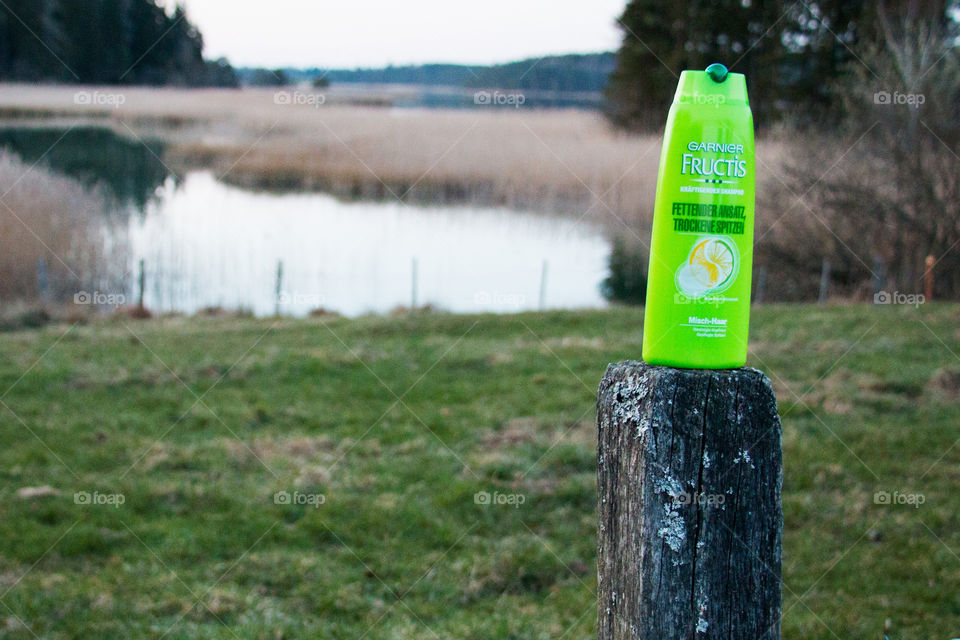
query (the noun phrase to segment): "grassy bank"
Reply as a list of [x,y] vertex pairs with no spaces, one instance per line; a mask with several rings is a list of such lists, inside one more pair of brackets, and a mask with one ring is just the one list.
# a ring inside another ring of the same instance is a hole
[[[0,626],[3,638],[282,638],[305,637],[426,638],[590,638],[595,626],[595,389],[607,362],[639,356],[642,314],[637,310],[495,316],[416,315],[354,319],[260,320],[222,317],[120,320],[0,334],[0,389],[5,428],[0,433]],[[750,364],[766,370],[777,388],[784,425],[784,637],[933,638],[946,638],[960,623],[960,507],[957,439],[960,305],[909,307],[763,307],[755,311]],[[924,495],[922,506],[874,504],[876,491]],[[523,497],[520,505],[476,505],[473,495],[483,491]]]

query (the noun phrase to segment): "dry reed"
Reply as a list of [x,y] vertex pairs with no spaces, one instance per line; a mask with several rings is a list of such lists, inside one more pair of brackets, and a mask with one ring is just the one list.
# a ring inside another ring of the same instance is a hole
[[[394,109],[345,103],[358,98],[347,88],[332,88],[321,94],[289,89],[200,90],[9,85],[0,94],[0,113],[46,115],[57,114],[67,122],[90,116],[110,123],[121,135],[162,138],[170,144],[165,160],[175,167],[212,166],[225,181],[258,188],[323,189],[344,195],[405,198],[422,201],[470,201],[576,214],[612,225],[614,229],[643,229],[648,225],[653,204],[660,145],[660,137],[631,135],[613,130],[599,113],[573,110],[540,110],[524,108],[481,108],[469,110]],[[782,144],[759,142],[758,152],[765,165],[779,165]],[[76,104],[78,94],[88,103],[100,101],[110,106]]]
[[[116,274],[116,263],[110,261],[119,255],[118,248],[110,249],[104,234],[106,200],[70,179],[48,173],[41,167],[30,167],[9,154],[0,153],[0,233],[3,249],[0,253],[0,298],[5,304],[15,300],[35,300],[45,295],[50,301],[70,301],[75,293],[111,282]],[[47,286],[44,290],[38,264],[45,262]]]

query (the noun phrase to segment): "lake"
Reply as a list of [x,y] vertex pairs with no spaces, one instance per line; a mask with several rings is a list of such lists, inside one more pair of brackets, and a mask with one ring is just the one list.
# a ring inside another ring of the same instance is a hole
[[[602,231],[583,220],[506,209],[471,206],[423,206],[394,201],[345,201],[323,193],[253,192],[224,183],[209,171],[193,171],[176,177],[162,164],[163,145],[127,140],[107,130],[90,127],[65,131],[52,129],[0,129],[0,144],[32,164],[41,158],[48,168],[111,191],[124,215],[114,216],[108,227],[111,241],[128,245],[126,274],[136,274],[142,260],[145,274],[144,303],[150,310],[192,313],[208,307],[250,311],[258,315],[303,315],[320,308],[349,315],[426,305],[455,312],[509,312],[547,308],[592,308],[606,305],[598,287],[606,274],[610,243]],[[128,277],[127,300],[136,296],[135,277]]]

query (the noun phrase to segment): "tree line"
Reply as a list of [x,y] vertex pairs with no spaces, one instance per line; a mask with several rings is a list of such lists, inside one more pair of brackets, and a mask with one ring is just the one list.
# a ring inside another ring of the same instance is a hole
[[[610,119],[626,128],[661,132],[679,73],[718,61],[746,74],[751,105],[762,141],[783,155],[758,168],[757,231],[754,261],[769,277],[768,298],[780,300],[817,299],[822,282],[831,295],[880,300],[894,293],[931,293],[937,298],[960,299],[960,30],[960,3],[956,0],[809,0],[695,0],[667,5],[649,0],[631,0],[622,17],[623,43],[608,90]],[[639,301],[645,284],[646,249],[621,241],[615,248],[606,291],[616,300]]]
[[[363,83],[435,86],[454,86],[474,89],[491,88],[518,90],[576,92],[601,92],[614,68],[615,55],[611,52],[546,56],[507,63],[489,65],[431,64],[388,66],[382,68],[281,70],[286,77],[299,82],[321,76],[333,83]],[[244,70],[240,75],[244,82],[251,73]],[[272,79],[261,74],[263,80],[269,83]],[[256,84],[253,77],[249,83]]]
[[169,13],[154,0],[4,0],[0,5],[0,79],[10,81],[39,82],[43,81],[119,85],[237,86],[239,80],[227,60],[206,61],[203,57],[203,37],[188,18],[183,7],[178,5]]
[[619,20],[623,39],[607,90],[609,116],[614,123],[627,128],[648,129],[659,127],[671,100],[680,70],[702,69],[714,61],[726,64],[732,71],[745,73],[755,120],[760,126],[788,116],[817,123],[842,104],[844,81],[851,75],[852,63],[889,40],[891,24],[925,22],[941,33],[954,32],[960,15],[960,2],[953,0],[816,0],[797,2],[786,0],[690,0],[668,4],[657,0],[630,0]]

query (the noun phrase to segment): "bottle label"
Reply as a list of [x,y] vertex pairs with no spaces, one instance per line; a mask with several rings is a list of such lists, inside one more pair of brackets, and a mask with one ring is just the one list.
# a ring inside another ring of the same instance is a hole
[[729,288],[736,279],[739,269],[739,251],[735,242],[728,236],[703,236],[696,239],[690,249],[687,257],[676,270],[675,283],[678,291],[688,298],[695,299],[720,293]]

